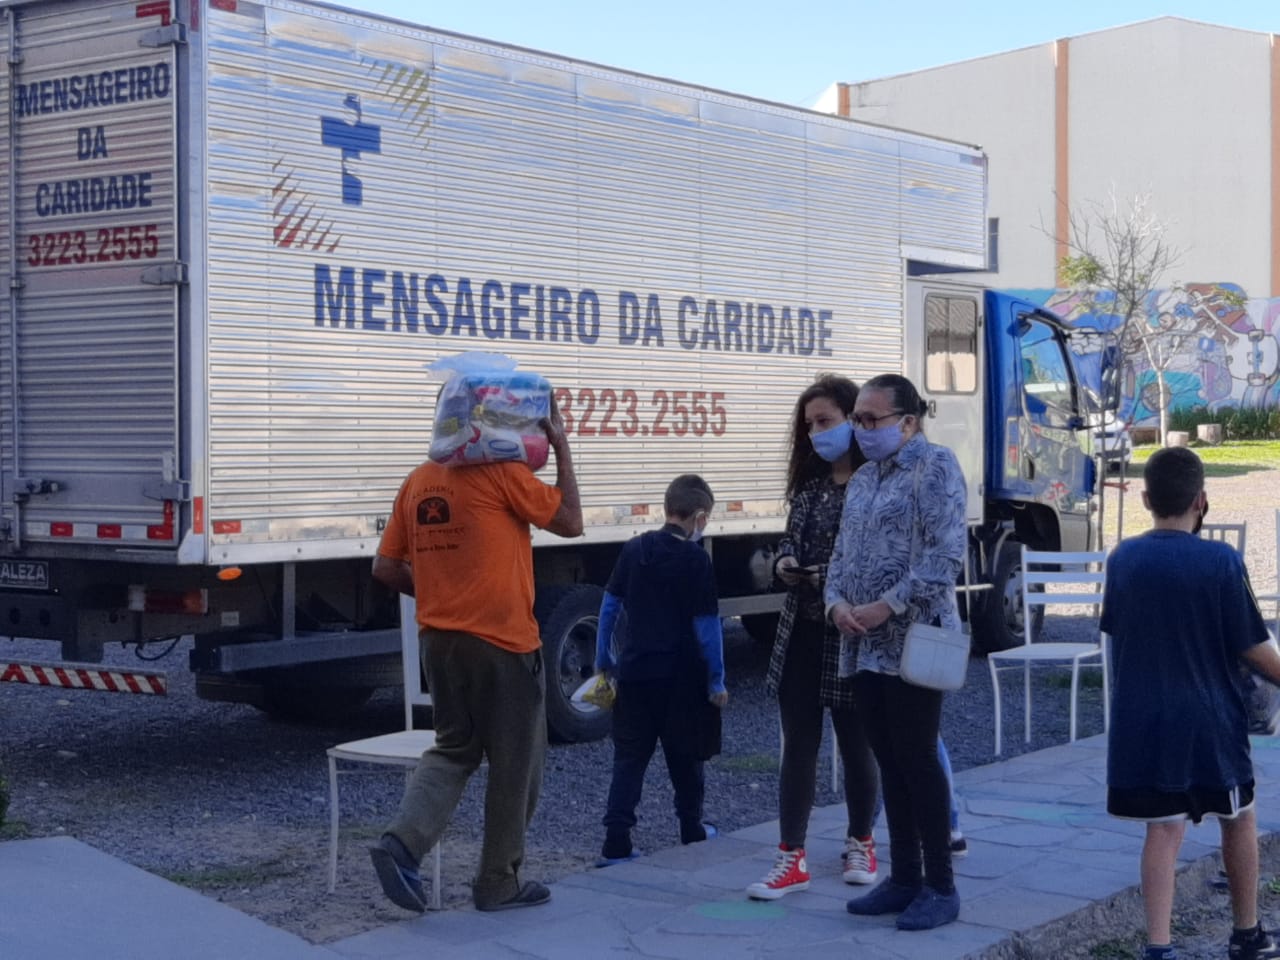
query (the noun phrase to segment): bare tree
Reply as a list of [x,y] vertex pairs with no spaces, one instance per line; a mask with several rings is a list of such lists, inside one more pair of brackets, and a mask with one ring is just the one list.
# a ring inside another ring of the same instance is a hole
[[1158,412],[1161,445],[1166,443],[1171,393],[1164,375],[1189,342],[1197,336],[1198,324],[1184,310],[1160,307],[1176,297],[1178,285],[1164,282],[1167,274],[1180,261],[1181,252],[1166,241],[1166,224],[1153,212],[1150,194],[1138,194],[1123,205],[1112,191],[1107,201],[1089,203],[1069,214],[1068,254],[1058,263],[1061,281],[1084,295],[1086,308],[1096,316],[1116,318],[1111,334],[1120,347],[1128,369],[1138,369],[1143,359],[1154,375],[1156,390],[1141,399]]

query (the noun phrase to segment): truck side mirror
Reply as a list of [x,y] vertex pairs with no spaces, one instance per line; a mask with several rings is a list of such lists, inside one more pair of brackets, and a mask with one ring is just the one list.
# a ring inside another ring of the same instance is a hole
[[1101,404],[1104,411],[1113,412],[1118,411],[1122,398],[1123,357],[1119,347],[1113,344],[1103,347],[1101,361]]

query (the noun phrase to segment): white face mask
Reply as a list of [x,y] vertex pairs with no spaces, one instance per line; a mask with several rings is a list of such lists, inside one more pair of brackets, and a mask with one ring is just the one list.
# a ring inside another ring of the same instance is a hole
[[700,512],[694,516],[695,524],[693,531],[689,535],[690,542],[698,542],[702,540],[705,529],[705,525],[699,526],[697,521],[699,517],[708,518],[708,514]]

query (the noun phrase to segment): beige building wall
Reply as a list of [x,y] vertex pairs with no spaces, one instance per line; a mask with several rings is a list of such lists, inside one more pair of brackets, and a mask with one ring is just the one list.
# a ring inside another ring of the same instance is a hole
[[1280,64],[1271,35],[1167,17],[909,74],[839,86],[824,104],[853,117],[981,145],[989,155],[989,215],[1000,219],[1000,263],[996,282],[1009,287],[1053,287],[1066,229],[1060,197],[1073,209],[1148,193],[1155,213],[1169,226],[1168,240],[1184,254],[1170,281],[1235,281],[1252,297],[1280,296],[1280,213],[1273,215],[1273,171],[1277,170],[1273,88],[1280,86]]
[[1070,189],[1074,205],[1106,199],[1114,191],[1122,200],[1144,191],[1150,194],[1154,212],[1168,225],[1168,242],[1184,254],[1170,281],[1236,281],[1252,296],[1270,296],[1271,178],[1270,35],[1168,18],[1079,37],[1070,41]]

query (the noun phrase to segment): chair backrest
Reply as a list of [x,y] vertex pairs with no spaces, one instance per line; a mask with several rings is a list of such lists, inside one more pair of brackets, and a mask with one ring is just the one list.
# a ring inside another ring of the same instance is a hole
[[432,706],[432,698],[425,688],[420,658],[419,631],[416,619],[416,600],[412,597],[400,594],[400,611],[402,658],[402,669],[404,688],[405,729],[414,729],[413,710],[415,706]]
[[1246,522],[1238,523],[1204,523],[1201,528],[1200,536],[1205,539],[1215,540],[1225,542],[1233,546],[1242,557],[1245,553],[1246,531]]
[[[1093,607],[1093,616],[1099,616],[1105,578],[1106,551],[1070,552],[1032,550],[1022,545],[1022,587],[1024,643],[1032,643],[1034,610],[1052,605],[1088,605]],[[1064,586],[1068,589],[1051,589]]]

